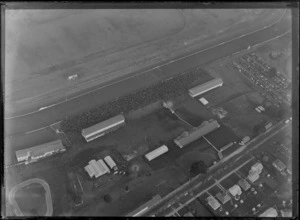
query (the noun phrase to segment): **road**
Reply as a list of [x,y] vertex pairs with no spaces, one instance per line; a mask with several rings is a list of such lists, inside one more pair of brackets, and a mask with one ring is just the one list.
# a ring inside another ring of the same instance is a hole
[[249,45],[254,46],[267,41],[286,32],[290,29],[290,19],[286,14],[278,23],[247,35],[243,35],[237,38],[194,53],[185,57],[170,61],[167,63],[151,70],[144,74],[135,73],[134,76],[114,84],[108,85],[91,93],[75,98],[35,113],[5,120],[5,136],[12,136],[17,134],[21,134],[43,128],[62,120],[66,117],[74,115],[100,105],[110,100],[114,100],[121,94],[127,94],[132,91],[140,89],[159,81],[167,79],[202,65],[233,54],[239,51],[247,49]]
[[[183,185],[179,190],[175,193],[171,193],[153,207],[148,210],[143,216],[151,216],[162,212],[169,216],[170,216],[188,204],[207,191],[211,186],[200,191],[200,192],[189,198],[184,195],[192,190],[199,191],[199,188],[201,188],[201,184],[197,178],[195,178],[187,184]],[[273,128],[270,132],[258,137],[256,141],[251,145],[247,146],[247,149],[234,159],[231,163],[235,163],[243,157],[251,155],[251,153],[260,147],[266,142],[281,132],[291,132],[292,127],[290,124],[286,125],[279,124]],[[216,182],[212,185],[216,184],[234,172],[244,164],[238,166],[229,172],[227,173]],[[174,203],[174,199],[175,200],[179,201],[180,206],[174,209],[168,205]],[[167,210],[162,211],[164,206]]]

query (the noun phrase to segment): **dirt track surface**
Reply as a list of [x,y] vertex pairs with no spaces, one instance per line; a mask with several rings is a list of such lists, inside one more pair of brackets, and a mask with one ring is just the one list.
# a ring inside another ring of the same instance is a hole
[[[33,13],[29,10],[19,11],[12,11],[7,13],[6,50],[5,68],[6,72],[5,83],[5,95],[7,111],[11,114],[21,111],[28,111],[35,106],[43,106],[50,105],[54,102],[81,92],[95,86],[109,81],[162,61],[166,60],[195,48],[195,45],[199,46],[211,43],[211,39],[216,39],[230,34],[226,37],[232,37],[235,31],[245,31],[259,19],[262,24],[267,24],[280,16],[283,10],[190,10],[126,10],[121,13],[117,10],[70,10],[61,12],[44,10]],[[68,81],[67,77],[75,73],[79,75],[79,80]]]
[[290,20],[285,18],[281,22],[270,27],[235,40],[193,55],[161,67],[151,70],[146,74],[138,75],[139,72],[133,73],[134,77],[122,81],[116,84],[102,88],[93,92],[68,101],[47,109],[23,117],[6,120],[5,132],[6,136],[23,133],[44,127],[63,119],[68,116],[74,115],[100,105],[110,100],[115,99],[120,96],[150,85],[184,72],[201,65],[205,64],[232,54],[238,51],[245,49],[250,45],[254,45],[268,40],[273,37],[275,37],[288,31]]
[[50,188],[47,182],[42,179],[36,178],[32,179],[30,179],[20,183],[11,190],[9,194],[9,200],[12,205],[14,205],[16,214],[18,216],[23,216],[25,215],[20,209],[16,201],[15,200],[15,196],[16,192],[24,187],[28,186],[34,183],[36,183],[42,185],[46,193],[45,194],[45,201],[47,205],[47,210],[45,214],[45,216],[51,216],[53,212],[53,208],[51,194]]

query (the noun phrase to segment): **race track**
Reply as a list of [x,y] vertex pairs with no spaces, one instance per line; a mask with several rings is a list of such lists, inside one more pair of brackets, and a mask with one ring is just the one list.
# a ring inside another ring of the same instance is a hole
[[46,127],[56,122],[63,120],[65,117],[74,115],[100,105],[110,100],[116,99],[119,96],[127,94],[131,92],[150,85],[156,82],[167,79],[197,67],[246,49],[250,46],[256,45],[287,33],[291,28],[290,18],[285,15],[282,19],[273,25],[249,34],[240,36],[230,40],[196,52],[168,62],[164,64],[160,64],[155,68],[134,73],[129,77],[110,84],[81,96],[71,98],[49,108],[30,114],[5,120],[5,137],[24,133]]

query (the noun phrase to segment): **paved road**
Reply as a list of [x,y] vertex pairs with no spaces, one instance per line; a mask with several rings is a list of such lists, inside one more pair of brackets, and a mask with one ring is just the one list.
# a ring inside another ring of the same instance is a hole
[[61,120],[68,116],[74,115],[116,98],[121,94],[129,93],[130,91],[139,89],[158,81],[166,79],[194,68],[227,56],[239,51],[246,49],[249,45],[253,46],[259,44],[284,33],[290,29],[290,20],[285,15],[284,18],[279,22],[269,27],[248,35],[243,36],[229,42],[225,42],[208,49],[200,51],[191,56],[186,57],[182,59],[170,62],[168,64],[152,70],[145,74],[136,76],[130,79],[126,80],[120,82],[80,97],[76,98],[42,111],[22,117],[5,120],[5,136],[10,136],[27,132],[42,128]]
[[[179,188],[175,194],[171,193],[170,194],[169,198],[166,197],[143,215],[146,216],[151,216],[160,212],[159,217],[163,213],[169,216],[173,214],[186,205],[194,200],[208,190],[207,188],[202,190],[194,196],[185,196],[185,193],[192,190],[196,191],[200,191],[196,189],[201,189],[201,184],[199,184],[199,180],[195,179]],[[245,156],[249,156],[255,150],[263,145],[267,141],[276,135],[280,132],[291,132],[291,128],[292,128],[290,124],[286,125],[278,124],[280,125],[275,126],[273,130],[268,133],[266,133],[256,139],[252,146],[248,146],[246,150],[239,156],[233,161],[233,163]],[[170,205],[168,208],[168,204],[171,204],[177,199],[181,205],[174,210]],[[224,175],[228,176],[237,170],[235,169]],[[162,207],[166,207],[166,210],[162,211]],[[220,179],[224,179],[223,177]]]

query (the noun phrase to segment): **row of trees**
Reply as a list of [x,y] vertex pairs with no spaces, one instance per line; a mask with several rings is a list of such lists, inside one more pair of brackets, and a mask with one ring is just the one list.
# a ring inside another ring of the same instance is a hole
[[206,78],[211,77],[203,70],[195,70],[190,72],[176,77],[170,80],[161,82],[152,86],[145,88],[127,95],[98,107],[91,110],[64,120],[61,124],[61,129],[66,133],[80,132],[84,128],[88,127],[100,121],[102,121],[121,113],[121,112],[126,113],[131,110],[135,110],[155,102],[158,100],[169,100],[174,98],[186,92],[187,89],[190,88],[191,84],[196,81],[202,81]]

